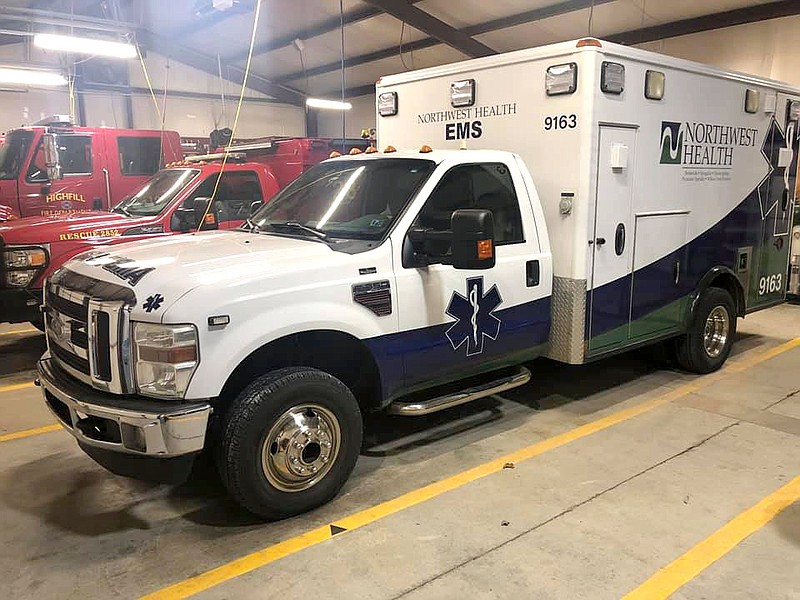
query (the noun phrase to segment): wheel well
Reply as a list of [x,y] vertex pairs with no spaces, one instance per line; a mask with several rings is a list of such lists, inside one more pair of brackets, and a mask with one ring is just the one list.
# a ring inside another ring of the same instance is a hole
[[229,403],[250,383],[258,377],[278,368],[294,366],[304,366],[316,368],[336,377],[350,389],[365,412],[373,410],[380,405],[381,397],[380,375],[373,356],[362,342],[351,335],[336,331],[318,330],[293,334],[273,341],[254,351],[238,365],[226,382],[219,397],[223,404]]
[[738,317],[745,317],[746,302],[743,288],[739,280],[730,273],[724,272],[715,276],[709,283],[707,287],[714,287],[726,290],[732,297],[736,306],[736,311]]

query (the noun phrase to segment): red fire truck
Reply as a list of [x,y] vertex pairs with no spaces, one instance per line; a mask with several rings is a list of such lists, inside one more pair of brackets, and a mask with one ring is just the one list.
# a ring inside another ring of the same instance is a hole
[[22,217],[60,215],[97,210],[108,210],[120,199],[143,185],[164,163],[179,160],[183,156],[178,132],[170,131],[78,127],[71,124],[69,118],[59,115],[38,122],[32,126],[9,130],[0,149],[0,220]]
[[[141,188],[118,203],[111,212],[95,211],[69,215],[50,215],[11,220],[0,224],[0,322],[31,322],[38,327],[41,323],[40,306],[44,279],[66,261],[81,252],[120,243],[205,229],[228,229],[238,227],[258,205],[268,200],[307,168],[328,157],[331,151],[368,146],[365,140],[335,140],[320,138],[273,138],[235,147],[229,154],[221,177],[223,153],[194,157],[169,164],[149,179]],[[206,210],[213,194],[211,209]]]

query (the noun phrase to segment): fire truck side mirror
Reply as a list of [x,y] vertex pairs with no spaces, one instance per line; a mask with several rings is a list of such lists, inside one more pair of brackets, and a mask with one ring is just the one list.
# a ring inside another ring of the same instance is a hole
[[45,164],[48,178],[51,181],[59,180],[63,178],[63,174],[61,169],[58,144],[56,134],[48,133],[43,135],[43,148]]
[[253,216],[263,205],[263,201],[253,201],[250,206],[249,212],[249,216]]

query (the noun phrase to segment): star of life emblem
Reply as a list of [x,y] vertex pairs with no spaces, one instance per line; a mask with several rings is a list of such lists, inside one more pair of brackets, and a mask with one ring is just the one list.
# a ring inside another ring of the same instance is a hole
[[495,284],[484,294],[484,280],[482,276],[467,279],[466,285],[467,295],[465,296],[456,291],[452,296],[446,312],[450,316],[456,320],[445,333],[454,351],[466,343],[466,356],[480,355],[484,349],[485,338],[496,340],[500,330],[501,320],[493,313],[502,302],[502,298]]

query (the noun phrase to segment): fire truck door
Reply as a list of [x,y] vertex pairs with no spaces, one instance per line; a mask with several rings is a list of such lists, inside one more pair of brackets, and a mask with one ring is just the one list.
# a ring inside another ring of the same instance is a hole
[[42,142],[42,136],[39,137],[29,163],[20,175],[20,203],[23,216],[67,214],[102,209],[106,206],[105,189],[102,170],[105,152],[95,135],[89,132],[57,134],[57,142],[62,178],[54,181],[49,180],[46,172]]

